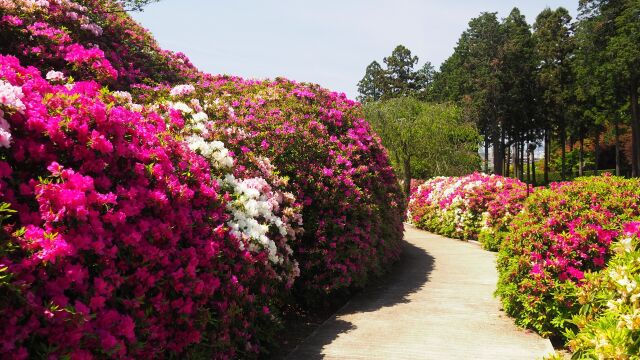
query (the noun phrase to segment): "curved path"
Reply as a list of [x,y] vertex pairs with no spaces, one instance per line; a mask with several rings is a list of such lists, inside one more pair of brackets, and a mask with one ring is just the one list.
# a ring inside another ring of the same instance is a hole
[[493,297],[497,280],[495,265],[495,254],[482,250],[475,244],[446,238],[406,226],[404,256],[390,274],[352,299],[336,314],[324,323],[289,355],[287,359],[507,359],[538,359],[553,351],[550,341],[532,333],[519,329],[500,309],[499,300]]

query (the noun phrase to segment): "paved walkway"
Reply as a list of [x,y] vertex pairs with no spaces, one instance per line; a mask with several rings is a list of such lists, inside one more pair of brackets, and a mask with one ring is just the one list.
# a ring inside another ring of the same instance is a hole
[[495,264],[495,254],[481,250],[477,245],[435,235],[406,226],[404,255],[391,274],[350,301],[335,315],[322,325],[294,351],[286,359],[503,359],[508,360],[527,359],[538,359],[554,350],[549,341],[515,326],[512,320],[501,311],[499,300],[493,297],[497,279]]

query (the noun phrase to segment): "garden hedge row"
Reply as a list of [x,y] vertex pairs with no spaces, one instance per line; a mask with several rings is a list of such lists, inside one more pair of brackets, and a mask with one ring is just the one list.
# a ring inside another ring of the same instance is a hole
[[134,357],[249,358],[260,356],[280,327],[279,311],[294,298],[305,304],[323,303],[366,283],[369,277],[381,272],[399,256],[406,205],[383,146],[363,118],[359,104],[315,85],[284,80],[249,81],[229,76],[212,76],[196,70],[185,56],[161,50],[150,34],[138,26],[115,1],[105,0],[0,0],[0,286],[0,358],[130,358]]

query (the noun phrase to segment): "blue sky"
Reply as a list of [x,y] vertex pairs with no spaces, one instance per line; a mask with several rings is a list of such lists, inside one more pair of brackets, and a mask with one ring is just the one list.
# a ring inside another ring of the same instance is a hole
[[277,0],[163,0],[158,3],[149,5],[143,13],[133,13],[134,18],[153,33],[163,48],[185,53],[197,67],[207,72],[237,75],[248,78],[270,78],[282,76],[299,81],[314,82],[333,90],[344,92],[353,99],[357,94],[357,82],[361,79],[368,64],[389,55],[396,45],[403,44],[421,59],[419,65],[430,60],[436,67],[451,54],[458,38],[467,27],[468,21],[483,11],[497,11],[500,18],[505,17],[514,6],[520,8],[530,24],[544,7],[566,7],[575,18],[578,0],[510,0],[488,1],[458,0],[317,0],[313,1]]

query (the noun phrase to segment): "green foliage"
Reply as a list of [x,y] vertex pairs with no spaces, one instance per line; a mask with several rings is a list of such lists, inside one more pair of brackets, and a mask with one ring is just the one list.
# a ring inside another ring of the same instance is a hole
[[638,103],[640,80],[640,70],[638,66],[640,59],[640,50],[637,45],[640,41],[640,22],[638,18],[640,3],[635,0],[610,1],[606,0],[581,0],[579,21],[576,27],[576,40],[578,44],[574,69],[580,86],[576,92],[582,103],[582,110],[585,117],[593,118],[597,124],[608,122],[615,124],[622,122],[630,123],[632,130],[632,150],[631,163],[634,176],[640,175],[640,110]]
[[125,10],[132,11],[143,11],[143,8],[149,4],[161,1],[159,0],[119,0]]
[[518,142],[535,141],[537,134],[537,122],[535,102],[536,95],[535,74],[536,67],[533,42],[530,29],[524,17],[515,7],[506,19],[499,21],[496,13],[485,12],[470,21],[467,29],[463,32],[451,57],[444,62],[439,73],[435,75],[429,98],[436,101],[456,101],[464,108],[466,116],[475,122],[487,145],[491,141],[494,151],[494,171],[498,174],[502,173],[502,158],[504,154],[504,147],[510,143]]
[[[579,163],[580,151],[578,148],[574,148],[574,149],[566,153],[565,166],[567,171],[569,171],[574,174],[579,171]],[[583,154],[583,169],[590,169],[594,168],[595,160],[593,152],[587,152]],[[552,158],[550,165],[552,170],[560,173],[562,165],[562,159],[557,157]]]
[[359,95],[358,100],[362,102],[368,102],[407,96],[416,97],[422,99],[426,98],[435,73],[434,69],[430,62],[426,62],[421,69],[414,70],[414,66],[418,63],[418,57],[411,54],[411,51],[402,45],[398,45],[393,51],[391,55],[383,59],[386,68],[384,70],[377,61],[373,61],[367,68],[363,79],[359,81],[358,86]]
[[530,137],[532,130],[538,126],[537,110],[535,106],[536,90],[535,77],[536,65],[534,47],[534,41],[529,26],[524,17],[517,8],[514,8],[507,18],[503,20],[501,27],[504,34],[504,40],[501,44],[499,78],[502,90],[500,96],[501,111],[506,120],[503,125],[507,133],[515,140],[519,140]]
[[428,177],[435,175],[458,175],[471,172],[479,167],[478,145],[481,140],[473,124],[464,121],[460,109],[456,106],[449,104],[437,104],[422,102],[412,97],[403,97],[384,101],[366,104],[364,108],[367,119],[382,140],[383,144],[390,152],[394,167],[398,173],[403,172],[407,186],[413,175],[413,167],[419,170],[421,176]]
[[496,231],[481,231],[478,235],[478,240],[482,245],[485,250],[492,251],[496,252],[499,251],[500,247],[508,233],[507,231],[501,229]]
[[555,10],[548,8],[544,10],[537,16],[534,26],[535,51],[540,67],[537,74],[537,79],[541,94],[541,113],[552,127],[559,131],[564,131],[567,114],[565,113],[566,105],[572,95],[570,84],[572,74],[570,60],[574,47],[570,26],[572,18],[566,8],[561,7]]
[[377,61],[373,61],[369,66],[368,64],[364,77],[358,84],[358,90],[359,94],[358,99],[363,102],[370,101],[377,101],[381,99],[384,94],[385,88],[385,72]]

